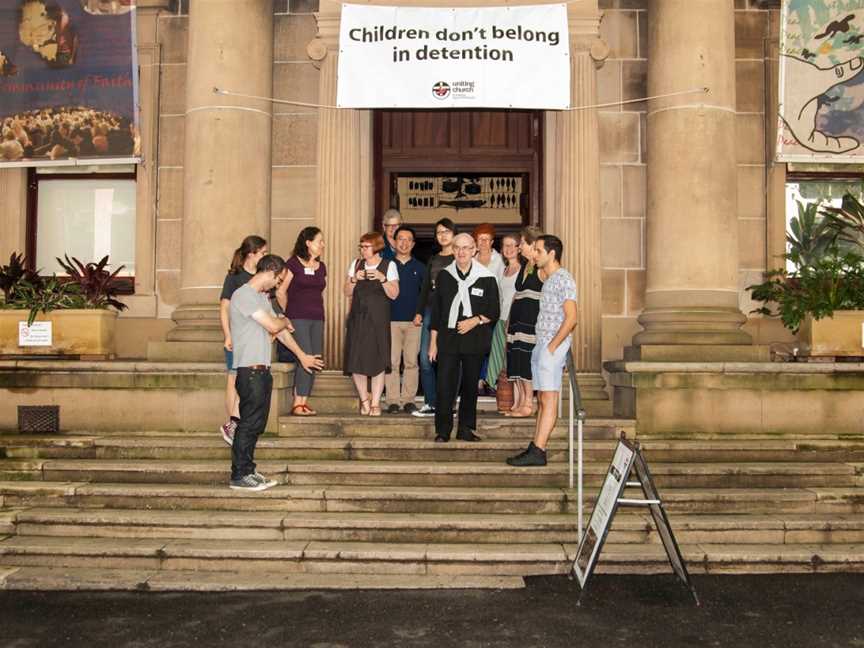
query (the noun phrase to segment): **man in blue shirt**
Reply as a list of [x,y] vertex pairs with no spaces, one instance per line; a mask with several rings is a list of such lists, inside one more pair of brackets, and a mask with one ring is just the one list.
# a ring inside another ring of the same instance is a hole
[[388,209],[383,215],[382,220],[382,224],[385,246],[381,252],[382,259],[392,260],[396,258],[395,233],[398,228],[402,225],[402,216],[398,209]]
[[[419,323],[414,323],[420,291],[425,276],[426,266],[411,255],[416,239],[414,230],[407,226],[400,226],[394,233],[395,251],[395,262],[399,275],[399,296],[391,302],[391,363],[392,371],[386,377],[386,385],[388,405],[387,413],[395,414],[402,410],[409,414],[415,411],[414,399],[417,392],[419,374],[418,363],[421,329]],[[404,360],[404,373],[400,390],[400,360]]]

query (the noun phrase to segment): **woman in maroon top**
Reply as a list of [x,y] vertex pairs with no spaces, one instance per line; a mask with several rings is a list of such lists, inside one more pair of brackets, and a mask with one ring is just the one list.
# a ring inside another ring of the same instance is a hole
[[[311,226],[305,228],[299,233],[292,256],[288,259],[286,276],[276,293],[278,303],[293,326],[293,336],[304,352],[314,355],[322,354],[324,313],[323,292],[326,286],[326,266],[320,259],[324,249],[324,241],[321,229]],[[300,416],[311,416],[317,413],[307,405],[314,382],[314,373],[308,372],[296,361],[292,414]],[[280,360],[285,351],[280,346],[279,350]]]

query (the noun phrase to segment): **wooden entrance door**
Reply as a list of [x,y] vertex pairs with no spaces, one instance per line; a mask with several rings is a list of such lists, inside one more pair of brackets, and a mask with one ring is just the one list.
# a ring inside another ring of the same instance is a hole
[[[376,226],[380,227],[381,214],[390,207],[402,207],[406,222],[416,226],[422,238],[432,237],[432,223],[443,215],[450,217],[463,229],[489,219],[501,233],[515,231],[527,224],[542,225],[542,112],[506,110],[380,110],[375,113],[374,126],[375,140]],[[453,195],[439,193],[433,201],[422,202],[423,198],[411,200],[411,208],[420,200],[423,211],[404,208],[410,204],[405,194],[410,186],[435,187],[438,193],[446,180],[451,188],[458,177],[471,184],[476,193],[466,198],[498,199],[493,211],[449,205],[476,205],[480,200],[453,200]]]

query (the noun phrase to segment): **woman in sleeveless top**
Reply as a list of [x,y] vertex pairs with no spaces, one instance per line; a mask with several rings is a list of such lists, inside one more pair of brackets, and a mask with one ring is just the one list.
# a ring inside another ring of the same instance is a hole
[[518,417],[533,416],[533,393],[531,363],[531,355],[536,342],[535,328],[539,310],[540,295],[543,283],[538,270],[534,265],[534,242],[541,233],[537,228],[527,227],[521,231],[520,252],[524,261],[516,281],[516,292],[511,306],[507,334],[507,365],[508,379],[514,382],[514,402],[513,407],[508,415]]
[[[321,230],[315,226],[304,227],[298,235],[292,256],[286,261],[287,272],[283,281],[276,291],[277,302],[294,328],[292,336],[305,353],[319,356],[323,350],[324,307],[323,292],[326,287],[327,267],[321,259],[325,244]],[[277,356],[280,362],[295,362],[292,416],[314,416],[317,412],[307,404],[314,385],[315,373],[305,370],[288,349],[277,340]]]
[[[398,272],[394,263],[381,257],[380,253],[384,247],[383,236],[375,231],[363,235],[360,239],[360,258],[352,261],[348,268],[344,292],[350,300],[350,310],[347,318],[343,370],[345,374],[352,376],[360,401],[360,413],[366,415],[381,416],[380,400],[384,389],[385,373],[390,373],[390,301],[399,296]],[[367,378],[371,378],[371,394],[367,388]]]

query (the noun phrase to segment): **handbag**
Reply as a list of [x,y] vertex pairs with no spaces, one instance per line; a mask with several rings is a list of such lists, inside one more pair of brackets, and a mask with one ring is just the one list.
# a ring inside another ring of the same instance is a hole
[[496,407],[499,412],[509,411],[512,407],[514,403],[514,388],[513,383],[508,378],[506,369],[502,369],[499,374],[496,386]]

